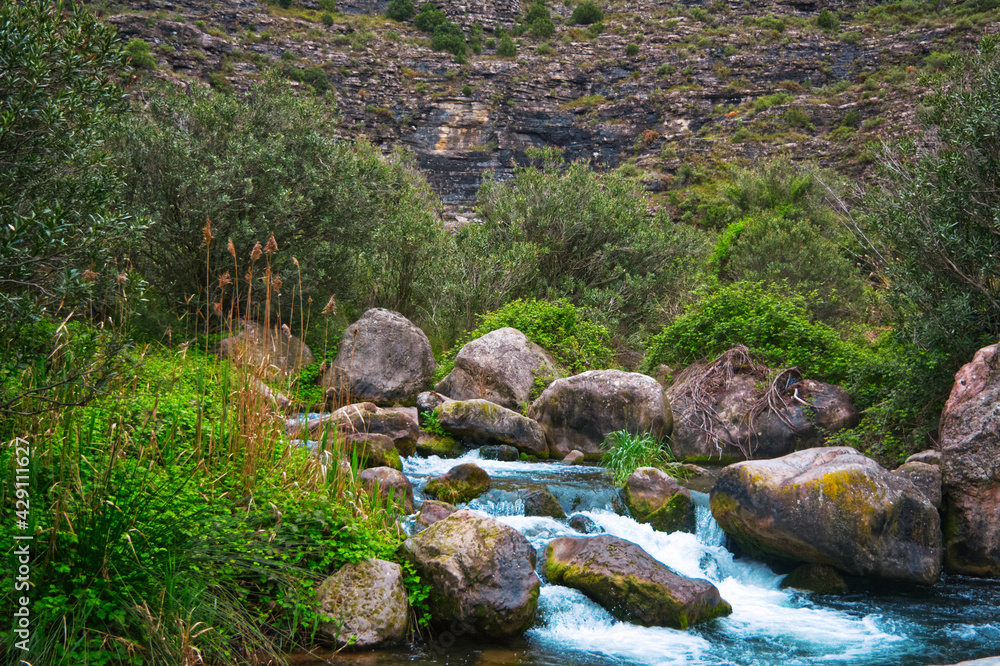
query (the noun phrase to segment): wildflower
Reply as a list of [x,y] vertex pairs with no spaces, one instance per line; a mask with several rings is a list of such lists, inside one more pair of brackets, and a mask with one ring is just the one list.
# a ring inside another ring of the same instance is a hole
[[97,273],[88,268],[83,273],[81,276],[81,280],[88,282],[94,282],[98,276]]
[[322,315],[332,315],[336,313],[336,305],[335,296],[336,295],[332,294],[328,302],[322,311]]
[[279,275],[274,275],[271,280],[271,287],[275,293],[280,293],[281,288],[283,283]]
[[278,247],[275,239],[273,233],[272,233],[264,249],[264,254],[270,255],[277,251]]
[[206,223],[203,230],[204,240],[206,246],[209,245],[213,237],[211,233],[210,218],[206,217]]
[[261,245],[258,241],[253,248],[251,254],[251,259],[255,261],[261,257],[262,251]]
[[219,287],[223,289],[227,286],[232,283],[232,279],[231,279],[229,271],[226,271],[219,279]]
[[223,315],[222,301],[217,302],[213,303],[213,312],[221,318]]
[[234,244],[231,238],[229,238],[227,247],[229,252],[235,260],[237,258],[236,256],[236,252]]

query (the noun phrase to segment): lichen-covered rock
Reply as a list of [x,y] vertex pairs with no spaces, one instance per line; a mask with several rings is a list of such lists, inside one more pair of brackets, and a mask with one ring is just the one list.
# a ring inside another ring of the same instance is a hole
[[507,445],[489,445],[480,447],[479,452],[480,458],[486,460],[493,460],[510,462],[519,460],[519,452],[515,447]]
[[525,335],[516,329],[507,327],[495,330],[466,344],[456,356],[454,369],[434,387],[436,391],[456,400],[484,399],[514,411],[529,402],[531,392],[538,378],[555,379],[558,375],[555,361],[538,345],[529,341]]
[[795,568],[782,582],[781,587],[813,592],[821,594],[841,594],[848,591],[848,586],[840,572],[836,569],[827,565],[809,564],[804,564]]
[[457,458],[465,453],[465,447],[450,436],[431,434],[421,430],[416,445],[416,452],[420,455],[425,457],[436,456],[443,458]]
[[483,469],[473,463],[466,463],[455,466],[442,476],[432,478],[428,480],[423,493],[449,503],[456,504],[470,501],[490,489],[491,483],[489,476]]
[[413,455],[416,450],[416,443],[420,433],[416,418],[415,410],[407,409],[379,408],[373,403],[368,402],[347,405],[331,413],[309,420],[306,425],[309,439],[320,442],[324,437],[332,439],[331,430],[335,428],[343,435],[360,434],[382,434],[391,438],[400,456],[405,457]]
[[448,517],[435,523],[403,544],[403,551],[414,564],[422,580],[430,586],[429,606],[433,620],[442,624],[457,623],[475,635],[497,638],[522,634],[534,623],[541,583],[534,572],[536,560],[535,550],[523,535],[494,519],[466,511],[458,511]]
[[579,450],[588,458],[599,458],[604,452],[604,441],[608,434],[620,430],[626,430],[633,433],[649,433],[658,440],[670,435],[672,423],[671,411],[660,385],[653,379],[645,375],[614,370],[597,370],[554,381],[531,406],[529,415],[542,426],[552,457],[563,458],[573,450]]
[[390,467],[397,470],[402,471],[402,463],[398,452],[394,445],[393,441],[388,435],[369,433],[353,433],[342,436],[347,448],[344,455],[350,456],[353,452],[362,468],[383,467]]
[[586,534],[599,534],[604,532],[604,529],[591,518],[585,515],[577,513],[571,516],[567,522],[568,526],[577,531]]
[[900,475],[910,480],[917,489],[921,491],[928,500],[939,510],[942,506],[942,473],[941,466],[922,462],[913,461],[904,463],[892,473]]
[[543,573],[552,583],[578,589],[620,619],[646,626],[664,626],[685,629],[695,624],[730,614],[732,610],[731,605],[721,599],[718,589],[708,581],[679,576],[635,544],[614,536],[561,537],[551,541],[544,552]]
[[480,399],[473,400],[450,401],[443,404],[434,411],[435,415],[442,428],[451,435],[473,447],[492,444],[513,446],[520,452],[543,457],[549,455],[545,436],[540,426],[532,419],[488,401]]
[[416,407],[421,413],[426,412],[432,412],[443,403],[448,402],[450,398],[434,391],[428,391],[418,394],[416,401]]
[[365,487],[371,492],[375,492],[383,496],[391,495],[394,503],[402,509],[405,514],[414,514],[414,495],[412,485],[401,471],[388,467],[375,467],[361,471],[360,479]]
[[566,518],[566,514],[559,501],[548,489],[535,489],[526,493],[524,497],[524,516],[537,516],[552,517],[558,519],[562,519]]
[[911,455],[906,459],[905,463],[914,462],[918,462],[940,466],[941,464],[941,451],[933,449],[928,449]]
[[718,523],[750,555],[832,566],[849,574],[929,585],[939,578],[942,561],[942,540],[938,510],[908,479],[885,470],[874,461],[847,447],[811,448],[771,460],[741,462],[723,469],[711,492],[711,510]]
[[1000,356],[997,344],[978,350],[972,361],[959,369],[951,394],[943,409],[939,427],[944,494],[945,567],[951,572],[982,577],[1000,577],[1000,449]]
[[214,353],[238,363],[244,363],[260,368],[266,373],[289,374],[297,372],[303,367],[315,363],[315,357],[307,345],[289,332],[287,327],[270,329],[251,322],[245,322],[242,331],[219,342],[215,348]]
[[570,464],[582,464],[585,460],[585,455],[581,451],[577,450],[573,450],[568,453],[563,459],[564,462]]
[[380,308],[369,310],[357,321],[344,331],[336,358],[323,379],[329,397],[341,403],[362,401],[375,403],[379,405],[414,404],[418,395],[430,387],[436,365],[430,343],[422,331],[399,313]]
[[320,584],[317,590],[319,611],[325,619],[319,626],[320,634],[340,646],[350,645],[366,648],[388,645],[403,640],[406,634],[409,610],[408,599],[403,580],[401,567],[395,563],[377,559],[346,564]]
[[458,511],[457,507],[449,503],[433,500],[425,500],[421,506],[417,516],[417,522],[424,526],[429,526],[439,521],[444,519]]
[[695,509],[688,489],[679,485],[676,480],[658,469],[650,467],[640,467],[630,475],[622,489],[622,498],[634,518],[639,522],[651,525],[654,529],[666,532],[683,531],[695,532]]
[[[755,459],[780,457],[796,450],[822,445],[822,432],[831,432],[856,426],[860,417],[848,394],[838,387],[818,381],[789,376],[786,405],[777,411],[758,409],[761,397],[759,377],[740,368],[708,395],[708,416],[704,405],[694,398],[691,384],[698,381],[709,366],[693,366],[683,372],[666,392],[675,418],[670,450],[677,457],[694,460],[717,458],[730,461],[746,459],[748,452]],[[704,392],[699,392],[701,401],[706,400]]]

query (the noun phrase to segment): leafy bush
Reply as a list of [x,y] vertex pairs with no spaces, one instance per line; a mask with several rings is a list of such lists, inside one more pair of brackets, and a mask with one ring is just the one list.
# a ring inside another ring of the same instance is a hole
[[490,332],[505,327],[512,327],[524,333],[527,338],[546,349],[567,369],[574,374],[593,369],[604,369],[612,366],[614,355],[610,347],[610,335],[606,328],[593,319],[586,311],[563,300],[552,302],[546,300],[518,299],[497,310],[479,316],[479,325],[460,339],[442,359],[438,371],[440,377],[446,376],[453,368],[455,356],[465,344]]
[[813,127],[810,116],[806,111],[799,107],[793,106],[788,109],[784,114],[784,118],[787,124],[792,127],[805,128],[812,129]]
[[854,346],[844,342],[836,331],[826,325],[811,321],[802,296],[784,296],[758,283],[739,282],[723,287],[692,306],[672,323],[650,338],[647,345],[646,368],[651,369],[661,364],[678,367],[703,358],[712,358],[739,344],[746,345],[750,351],[774,367],[797,366],[807,377],[835,382],[846,381],[858,354]]
[[826,31],[833,31],[837,30],[839,26],[839,22],[834,14],[827,9],[825,7],[818,16],[816,22],[818,27]]
[[639,51],[639,46],[634,43],[630,43],[626,46],[625,51],[627,56],[632,57],[638,55]]
[[517,48],[510,36],[505,33],[499,40],[496,50],[498,56],[504,58],[514,58],[517,54]]
[[436,27],[441,24],[447,21],[447,17],[437,6],[430,3],[425,3],[414,20],[414,24],[417,29],[429,34],[433,34]]
[[129,42],[125,49],[129,57],[129,61],[132,67],[142,70],[149,70],[156,69],[157,64],[155,59],[151,54],[151,48],[149,44],[141,39],[133,38]]
[[465,96],[472,96],[473,92],[473,91],[472,87],[468,84],[464,84],[462,88],[462,94]]
[[571,24],[586,25],[594,24],[603,21],[604,16],[603,12],[598,5],[591,0],[585,0],[577,5],[572,14],[569,21]]
[[416,11],[413,0],[391,0],[386,11],[386,17],[400,22],[407,21],[415,15]]
[[629,477],[640,467],[655,467],[674,477],[683,478],[685,471],[683,465],[674,459],[667,443],[658,441],[648,433],[634,434],[624,430],[609,433],[605,440],[606,451],[601,462],[612,474],[615,486],[623,486]]
[[326,12],[336,12],[337,9],[336,0],[319,0],[318,4],[321,11]]
[[458,25],[447,20],[435,26],[431,44],[434,50],[449,52],[458,57],[466,56],[466,43],[464,34]]

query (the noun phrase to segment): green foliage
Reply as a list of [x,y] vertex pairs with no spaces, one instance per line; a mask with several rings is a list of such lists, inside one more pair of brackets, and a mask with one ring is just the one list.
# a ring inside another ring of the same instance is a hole
[[336,12],[337,10],[336,0],[319,0],[318,3],[320,10],[324,12]]
[[391,0],[386,11],[386,16],[391,19],[402,22],[408,20],[414,16],[416,12],[415,6],[413,0]]
[[681,464],[674,459],[667,443],[658,441],[648,433],[634,434],[624,430],[611,432],[605,439],[606,450],[601,463],[611,472],[615,486],[622,487],[635,470],[641,467],[655,467],[674,477],[683,478],[685,470]]
[[612,327],[621,326],[633,334],[675,306],[674,294],[680,284],[696,275],[697,258],[705,249],[703,236],[691,229],[673,224],[662,214],[651,220],[639,182],[618,173],[595,173],[584,161],[565,165],[558,151],[549,150],[532,153],[543,165],[516,168],[513,179],[502,181],[487,177],[479,191],[477,212],[484,223],[462,227],[456,238],[463,261],[465,310],[469,314],[497,309],[514,298],[562,298],[603,313]]
[[596,39],[604,30],[604,26],[603,22],[597,22],[588,26],[587,31],[588,36],[592,39]]
[[435,26],[431,43],[433,50],[449,52],[458,57],[465,56],[467,47],[464,34],[458,25],[447,20]]
[[472,96],[473,92],[473,91],[472,87],[468,84],[464,84],[462,88],[462,94],[465,96]]
[[[125,175],[125,204],[132,210],[148,214],[154,222],[144,236],[139,266],[169,307],[180,314],[189,310],[191,295],[196,295],[195,304],[221,301],[226,312],[236,293],[216,287],[222,274],[243,275],[250,264],[251,249],[273,234],[280,252],[269,259],[270,269],[286,286],[269,301],[276,317],[279,310],[286,317],[312,300],[312,310],[319,310],[335,292],[343,316],[354,317],[375,304],[413,316],[439,294],[443,280],[433,272],[446,269],[451,240],[433,214],[433,196],[402,151],[384,159],[379,149],[362,140],[350,143],[334,138],[332,112],[322,101],[292,96],[280,82],[270,81],[243,95],[214,95],[197,89],[184,93],[171,88],[153,90],[144,106],[115,125],[108,140]],[[208,218],[216,240],[206,249],[203,230]],[[264,305],[263,292],[264,282],[257,280],[253,301]],[[235,258],[226,246],[232,240]]]
[[509,327],[519,330],[530,340],[544,348],[558,360],[561,365],[574,374],[594,369],[603,369],[613,366],[614,354],[610,346],[610,335],[607,329],[593,318],[591,314],[563,300],[554,301],[527,299],[517,299],[492,312],[479,316],[479,325],[460,340],[443,356],[437,372],[440,377],[446,376],[454,366],[454,358],[465,344],[497,329]]
[[826,325],[812,321],[802,296],[783,296],[759,283],[738,282],[719,289],[691,307],[671,324],[648,340],[645,368],[650,369],[662,364],[678,367],[702,358],[713,358],[739,344],[746,345],[752,353],[762,358],[773,367],[797,366],[807,377],[834,382],[846,381],[857,354],[854,346],[844,342],[836,331]]
[[281,68],[282,75],[289,79],[308,84],[312,87],[317,94],[324,94],[329,88],[329,81],[326,73],[320,66],[312,66],[305,68],[299,68],[288,65],[286,65]]
[[505,33],[499,40],[496,49],[497,55],[502,58],[514,58],[517,54],[517,48],[510,36]]
[[422,7],[414,20],[414,24],[417,29],[429,34],[433,34],[437,26],[447,21],[447,17],[437,6],[430,3],[425,3]]
[[597,23],[603,21],[604,16],[603,12],[598,5],[591,0],[585,0],[575,7],[569,22],[571,24],[588,25]]
[[629,43],[625,49],[626,55],[630,57],[635,57],[639,52],[639,46],[634,43]]
[[550,11],[543,0],[536,0],[536,2],[531,6],[526,14],[520,27],[520,31],[535,39],[547,39],[553,35],[555,31],[555,26],[551,18]]
[[859,126],[861,121],[860,114],[857,110],[851,110],[845,114],[842,124],[843,127],[848,127],[855,128]]
[[448,434],[441,425],[435,411],[424,411],[420,412],[419,417],[421,428],[428,433],[443,437],[448,436]]
[[143,40],[135,38],[130,40],[125,50],[129,57],[129,62],[131,66],[137,69],[146,70],[156,69],[156,61],[151,54],[151,49],[149,44]]
[[816,22],[818,27],[826,31],[833,31],[837,30],[839,26],[839,22],[834,14],[827,9],[825,7],[817,17]]
[[799,107],[793,106],[788,109],[784,115],[784,119],[789,126],[794,127],[810,129],[814,128],[809,115],[806,111]]

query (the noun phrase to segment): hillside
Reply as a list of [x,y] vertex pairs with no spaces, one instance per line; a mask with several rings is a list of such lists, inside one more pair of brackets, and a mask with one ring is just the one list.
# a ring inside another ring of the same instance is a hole
[[[863,175],[873,156],[870,142],[912,134],[917,127],[918,101],[951,53],[998,29],[1000,13],[982,2],[931,6],[909,0],[892,4],[792,2],[608,3],[601,32],[569,24],[573,3],[550,7],[556,33],[546,41],[520,36],[516,58],[498,58],[492,34],[499,25],[511,30],[527,10],[516,0],[496,3],[443,1],[437,4],[470,35],[475,24],[485,27],[481,56],[470,51],[467,62],[459,65],[450,53],[431,50],[429,36],[413,26],[384,18],[387,1],[342,0],[332,14],[310,0],[287,7],[245,0],[136,3],[95,7],[125,38],[145,40],[151,47],[148,76],[243,90],[273,67],[317,95],[329,95],[340,111],[343,136],[364,135],[383,147],[408,145],[450,213],[468,214],[483,172],[509,173],[529,146],[563,146],[567,159],[590,159],[597,168],[626,168],[641,176],[655,206],[665,205],[688,220],[701,219],[705,207],[694,185],[709,181],[724,167],[778,155],[831,167],[856,179]],[[823,30],[816,24],[822,10],[831,12]]]

